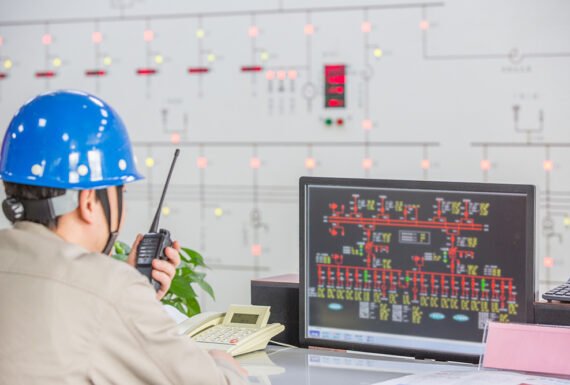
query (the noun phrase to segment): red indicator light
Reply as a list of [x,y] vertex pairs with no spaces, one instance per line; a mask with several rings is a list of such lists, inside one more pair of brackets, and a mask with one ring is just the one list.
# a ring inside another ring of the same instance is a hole
[[241,69],[242,72],[258,72],[262,71],[262,67],[260,66],[242,66]]
[[298,74],[296,70],[289,70],[288,73],[288,78],[292,80],[295,80],[297,78]]
[[422,20],[419,24],[420,29],[423,30],[428,30],[430,26],[429,22],[426,20]]
[[5,73],[0,72],[0,79],[3,79],[7,77],[7,74]]
[[343,95],[344,93],[344,87],[342,86],[334,86],[328,88],[328,93],[331,94],[338,94]]
[[342,118],[338,118],[336,122],[337,125],[340,126],[344,125],[344,120]]
[[341,76],[331,76],[327,77],[327,82],[330,84],[345,84],[345,76],[343,75]]
[[48,78],[55,77],[56,73],[53,71],[39,71],[35,73],[35,77],[40,78]]
[[259,32],[259,30],[257,26],[254,25],[249,27],[248,32],[249,37],[250,37],[254,38],[258,36]]
[[275,77],[275,72],[271,70],[267,70],[269,71],[266,71],[266,79],[269,80],[273,80]]
[[286,72],[281,70],[277,72],[277,78],[280,80],[284,80],[286,77]]
[[251,252],[252,256],[258,257],[261,256],[262,252],[262,246],[259,244],[253,244],[251,248]]
[[209,72],[209,68],[205,67],[191,67],[189,68],[188,69],[188,73],[193,74],[198,74],[207,73]]
[[145,76],[152,75],[156,74],[158,72],[156,69],[150,68],[140,68],[136,70],[137,75]]
[[554,265],[554,259],[551,257],[548,256],[544,257],[544,266],[547,268],[552,268]]
[[316,166],[316,161],[313,157],[309,157],[305,159],[305,168],[308,169],[314,169]]
[[325,87],[325,108],[340,108],[345,107],[345,103],[346,65],[325,65],[324,69]]
[[368,170],[372,168],[373,162],[371,158],[364,158],[362,161],[362,168],[366,170]]
[[4,39],[3,36],[0,35],[0,45],[1,47],[4,43]]
[[343,107],[344,105],[344,101],[335,99],[330,99],[327,104],[329,108],[330,107]]
[[363,21],[361,25],[361,31],[364,33],[370,33],[372,28],[372,26],[370,22],[368,21]]
[[546,160],[543,162],[543,166],[544,170],[548,172],[553,170],[554,166],[552,160]]
[[253,169],[259,169],[261,165],[261,160],[257,157],[252,157],[250,160],[250,167]]
[[50,45],[52,43],[53,39],[52,40],[52,35],[48,33],[47,33],[42,36],[42,44],[46,45]]
[[369,119],[364,119],[362,122],[362,128],[365,130],[371,130],[373,125],[371,120]]
[[488,159],[484,159],[480,161],[480,166],[483,171],[489,171],[491,168],[491,163]]
[[104,70],[94,69],[96,70],[87,70],[85,71],[85,75],[89,77],[93,76],[95,77],[104,76],[106,75],[106,71]]
[[200,156],[199,158],[198,156],[196,163],[198,168],[203,169],[205,169],[208,165],[208,161],[206,157],[202,156]]
[[430,163],[429,159],[423,159],[421,163],[421,167],[422,169],[427,170],[430,168]]
[[152,30],[148,29],[144,31],[143,35],[144,41],[149,42],[153,40],[154,38],[154,32]]
[[313,35],[315,30],[314,25],[309,23],[304,26],[304,34],[307,35]]
[[100,44],[102,41],[102,33],[98,31],[96,31],[92,33],[92,42],[95,44]]
[[179,144],[181,140],[181,135],[177,132],[175,132],[171,134],[171,138],[170,139],[172,144]]

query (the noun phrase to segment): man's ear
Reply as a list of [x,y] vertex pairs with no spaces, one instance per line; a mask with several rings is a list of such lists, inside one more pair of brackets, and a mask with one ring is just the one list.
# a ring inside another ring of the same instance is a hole
[[84,221],[90,224],[94,223],[96,217],[96,213],[98,209],[98,202],[96,198],[95,190],[82,190],[79,194],[79,205],[78,210],[79,218]]

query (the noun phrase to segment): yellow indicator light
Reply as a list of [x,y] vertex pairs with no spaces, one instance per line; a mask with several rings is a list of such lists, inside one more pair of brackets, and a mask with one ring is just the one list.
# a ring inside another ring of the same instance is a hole
[[62,61],[59,57],[53,59],[52,63],[54,67],[60,67],[62,65]]
[[152,157],[148,157],[147,159],[146,157],[145,163],[146,167],[151,168],[154,166],[155,162],[153,158]]

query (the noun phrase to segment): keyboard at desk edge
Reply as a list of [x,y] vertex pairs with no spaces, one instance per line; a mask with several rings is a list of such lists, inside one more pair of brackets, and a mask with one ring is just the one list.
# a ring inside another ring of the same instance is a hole
[[563,284],[548,291],[542,295],[542,298],[550,302],[553,300],[564,302],[570,302],[570,284]]

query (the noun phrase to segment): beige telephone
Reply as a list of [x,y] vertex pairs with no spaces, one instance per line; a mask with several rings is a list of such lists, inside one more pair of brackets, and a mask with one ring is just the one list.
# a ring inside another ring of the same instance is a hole
[[233,356],[239,355],[258,350],[265,349],[271,338],[282,332],[285,328],[280,323],[267,324],[270,313],[270,306],[240,305],[231,305],[226,313],[201,313],[179,324],[177,329],[180,335],[187,335],[206,349],[216,349],[225,351]]

